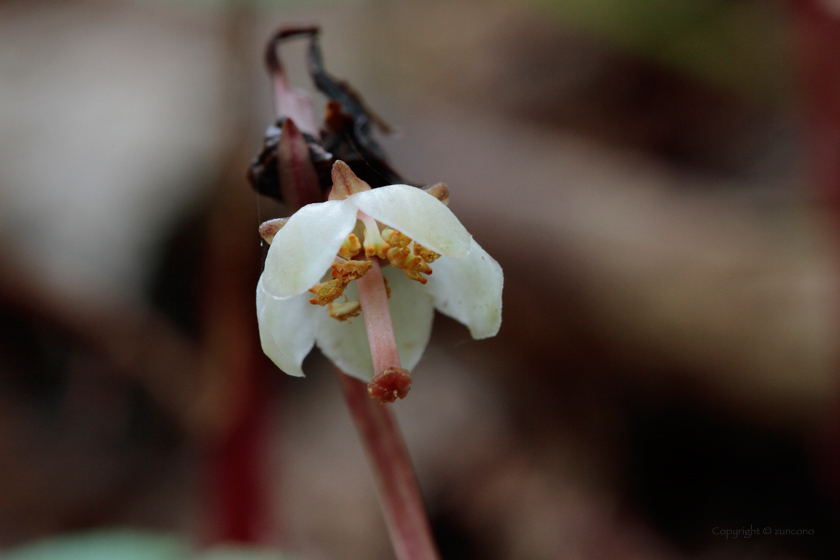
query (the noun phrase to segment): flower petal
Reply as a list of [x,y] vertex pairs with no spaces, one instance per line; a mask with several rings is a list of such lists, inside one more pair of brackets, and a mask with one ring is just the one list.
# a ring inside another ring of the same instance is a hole
[[406,185],[391,185],[355,194],[348,198],[358,208],[378,221],[405,234],[422,245],[440,254],[450,256],[464,256],[469,252],[471,236],[450,210],[436,198],[420,189]]
[[407,278],[401,270],[389,266],[382,269],[383,276],[387,279],[391,292],[389,304],[396,341],[402,367],[411,371],[416,367],[422,357],[431,335],[434,312],[434,308],[432,300],[420,284]]
[[313,307],[309,302],[308,293],[286,298],[277,298],[267,292],[261,277],[257,289],[257,314],[261,344],[264,352],[281,370],[290,375],[301,377],[304,375],[301,368],[302,361],[311,350],[315,342]]
[[[364,381],[370,381],[373,375],[373,370],[368,341],[362,316],[339,321],[329,316],[327,309],[323,308],[318,308],[315,313],[316,342],[319,349],[329,359],[342,371]],[[358,295],[354,281],[345,290],[344,294],[349,300],[358,299]]]
[[[434,309],[430,298],[418,284],[407,279],[402,271],[389,267],[385,267],[382,274],[388,279],[391,290],[389,305],[399,355],[402,367],[412,370],[420,360],[429,341],[434,313]],[[363,315],[342,322],[330,317],[324,309],[316,313],[317,344],[323,353],[344,372],[368,383],[374,374]],[[346,289],[345,294],[350,300],[359,298],[354,281]]]
[[425,289],[433,298],[435,307],[440,311],[467,326],[474,340],[495,336],[500,328],[502,303],[503,273],[499,264],[472,239],[472,249],[467,256],[459,258],[440,258],[432,264],[433,274],[429,276]]
[[352,231],[356,222],[356,207],[347,201],[329,201],[305,206],[295,213],[275,236],[268,253],[262,278],[266,291],[276,297],[283,298],[301,294],[317,283],[333,261],[343,241]]

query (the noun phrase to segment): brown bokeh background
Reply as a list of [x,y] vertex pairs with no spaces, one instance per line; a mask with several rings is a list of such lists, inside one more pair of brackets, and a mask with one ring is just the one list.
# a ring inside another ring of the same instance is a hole
[[[273,116],[269,81],[260,63],[264,41],[282,22],[320,22],[327,69],[350,82],[399,133],[380,138],[395,168],[416,184],[447,182],[453,211],[505,270],[504,321],[498,338],[474,342],[463,327],[440,315],[409,399],[396,404],[444,559],[667,558],[836,558],[838,546],[837,224],[810,172],[796,38],[789,5],[769,0],[666,3],[480,1],[208,2],[74,0],[25,2],[5,0],[0,9],[0,548],[68,531],[124,525],[185,533],[201,544],[225,538],[220,519],[244,515],[258,524],[239,536],[311,559],[392,558],[364,457],[328,363],[316,351],[306,360],[307,379],[286,378],[259,355],[252,295],[264,253],[256,227],[285,210],[251,191],[243,176]],[[812,531],[807,535],[727,540],[716,531],[751,527]],[[304,44],[291,43],[282,51],[295,85],[312,89],[304,68]],[[255,487],[218,489],[230,469],[257,473]],[[219,511],[243,503],[257,512]],[[235,464],[241,449],[251,463]]]

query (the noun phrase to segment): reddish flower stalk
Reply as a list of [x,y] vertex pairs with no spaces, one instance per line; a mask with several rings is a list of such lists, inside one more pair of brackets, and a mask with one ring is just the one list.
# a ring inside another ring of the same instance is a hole
[[387,526],[398,560],[437,560],[439,556],[433,540],[413,468],[399,430],[388,406],[370,398],[364,383],[337,370],[344,395],[369,459]]
[[[363,443],[373,472],[389,532],[398,560],[435,560],[439,557],[431,533],[415,474],[404,443],[392,414],[385,405],[371,398],[376,379],[368,386],[355,378],[339,373],[342,390]],[[356,281],[370,347],[374,371],[379,374],[401,368],[391,320],[387,294],[378,259],[373,256],[371,269],[361,278]]]
[[260,542],[267,527],[274,525],[276,520],[271,517],[266,497],[266,482],[260,467],[265,455],[264,451],[267,437],[267,415],[270,402],[266,388],[268,384],[261,368],[254,366],[239,370],[245,385],[244,406],[229,433],[220,443],[216,453],[214,472],[219,512],[211,533],[211,543],[231,542],[253,544]]

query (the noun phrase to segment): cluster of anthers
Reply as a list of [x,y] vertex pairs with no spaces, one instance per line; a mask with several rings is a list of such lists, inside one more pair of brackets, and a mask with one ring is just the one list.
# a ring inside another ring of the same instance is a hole
[[[342,321],[359,315],[361,308],[359,300],[348,301],[345,296],[342,302],[334,301],[344,295],[344,291],[351,281],[359,279],[369,271],[372,265],[371,258],[376,257],[402,270],[407,277],[422,284],[428,283],[425,275],[433,274],[430,265],[441,255],[426,248],[397,230],[386,227],[380,231],[375,221],[365,219],[365,227],[363,245],[355,233],[351,233],[342,244],[335,261],[331,266],[331,280],[317,284],[308,290],[316,296],[310,298],[310,303],[327,307],[329,315],[335,319]],[[366,260],[353,259],[362,252]],[[390,289],[386,278],[384,280],[389,299]]]
[[[327,202],[307,205],[290,218],[271,220],[260,227],[261,236],[271,245],[259,286],[257,302],[260,333],[264,351],[282,369],[291,375],[303,375],[300,364],[315,342],[344,372],[369,382],[369,395],[386,403],[407,395],[411,381],[408,370],[417,364],[429,339],[434,307],[468,326],[474,339],[496,335],[501,319],[502,272],[498,264],[476,243],[448,208],[449,190],[443,183],[422,189],[399,184],[373,189],[354,175],[347,165],[339,161],[333,168],[333,188]],[[359,299],[349,299],[345,291],[355,280]],[[309,311],[300,305],[327,307],[323,316]],[[363,326],[347,320],[362,314],[366,317]],[[433,280],[431,264],[443,256]],[[397,303],[388,305],[392,286]],[[390,264],[394,273],[379,268]],[[332,278],[319,282],[327,271]],[[361,346],[365,332],[368,345]]]

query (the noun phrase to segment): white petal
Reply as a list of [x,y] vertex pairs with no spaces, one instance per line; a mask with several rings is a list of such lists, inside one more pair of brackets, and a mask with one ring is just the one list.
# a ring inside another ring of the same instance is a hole
[[319,281],[334,260],[342,243],[352,231],[356,222],[356,207],[346,201],[330,201],[305,206],[295,213],[275,236],[268,253],[262,278],[266,290],[274,296],[284,298],[305,292]]
[[[318,306],[315,312],[316,342],[318,347],[326,357],[330,359],[339,369],[348,374],[367,382],[372,378],[373,370],[368,341],[362,315],[343,321],[339,321],[329,316],[327,309]],[[353,281],[345,290],[344,294],[351,300],[358,299],[358,294]]]
[[454,256],[465,256],[469,250],[471,236],[450,210],[433,196],[417,188],[406,185],[391,185],[355,194],[348,199],[361,210],[378,221],[401,232],[428,248],[443,255]]
[[500,265],[473,240],[472,249],[466,257],[456,258],[442,257],[431,264],[433,271],[424,288],[433,296],[435,307],[441,312],[455,319],[468,327],[473,338],[480,339],[495,336],[500,328],[501,318],[503,275]]
[[[392,293],[389,304],[397,345],[402,367],[412,370],[420,360],[427,345],[430,337],[434,312],[431,300],[419,284],[406,278],[403,272],[391,267],[385,267],[382,274],[388,279]],[[330,317],[325,308],[316,313],[317,344],[323,353],[344,372],[366,382],[370,381],[374,375],[363,315],[342,322]],[[349,300],[357,299],[358,295],[353,281],[345,292]]]
[[434,308],[432,300],[423,288],[418,282],[408,279],[401,270],[390,266],[382,268],[383,276],[388,279],[391,290],[391,296],[389,304],[397,345],[402,367],[411,371],[419,362],[430,339],[434,314]]
[[290,375],[303,377],[301,364],[314,345],[315,340],[313,311],[307,293],[287,298],[276,298],[265,290],[262,277],[257,288],[257,313],[260,338],[263,351],[281,370]]

